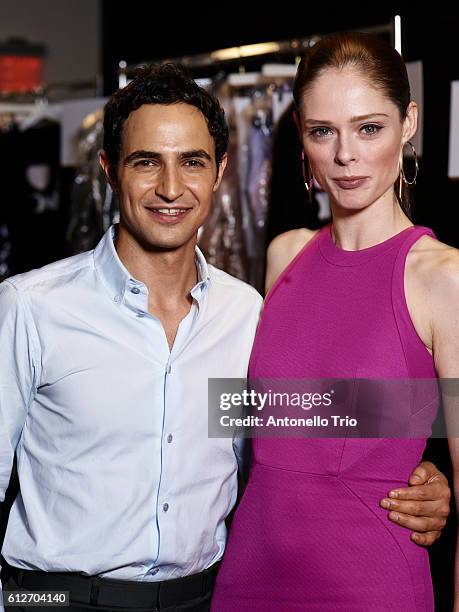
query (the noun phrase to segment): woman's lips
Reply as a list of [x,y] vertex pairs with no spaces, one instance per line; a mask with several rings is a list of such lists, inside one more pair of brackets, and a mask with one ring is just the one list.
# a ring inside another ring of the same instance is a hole
[[363,185],[369,177],[361,177],[353,179],[333,179],[337,185],[341,188],[346,190],[355,189]]

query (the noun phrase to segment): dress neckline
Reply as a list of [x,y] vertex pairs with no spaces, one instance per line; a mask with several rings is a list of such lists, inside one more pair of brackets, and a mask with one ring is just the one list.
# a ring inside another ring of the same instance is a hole
[[333,240],[332,233],[332,223],[321,229],[322,236],[319,244],[320,250],[324,258],[330,262],[339,265],[347,266],[358,265],[382,254],[392,248],[405,239],[406,236],[415,230],[417,226],[411,226],[402,230],[396,234],[385,240],[372,246],[357,250],[345,250],[336,245]]

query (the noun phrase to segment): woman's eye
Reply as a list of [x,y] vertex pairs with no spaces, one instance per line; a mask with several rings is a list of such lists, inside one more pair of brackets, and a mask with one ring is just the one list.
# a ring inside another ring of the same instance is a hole
[[330,129],[325,127],[319,127],[312,130],[311,130],[310,134],[319,138],[324,137],[328,135],[330,131]]
[[380,126],[373,124],[369,124],[362,126],[362,129],[365,135],[373,135],[380,131],[382,129]]

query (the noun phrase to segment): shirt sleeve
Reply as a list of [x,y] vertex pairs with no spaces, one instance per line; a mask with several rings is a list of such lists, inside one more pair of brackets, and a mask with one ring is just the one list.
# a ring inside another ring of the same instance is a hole
[[[36,352],[36,342],[29,309],[26,304],[24,298],[12,283],[5,281],[0,284],[0,504],[4,501],[5,493],[9,483],[15,451],[23,429],[30,402],[34,394],[36,382],[37,363]],[[0,612],[3,611],[1,581],[0,583]]]

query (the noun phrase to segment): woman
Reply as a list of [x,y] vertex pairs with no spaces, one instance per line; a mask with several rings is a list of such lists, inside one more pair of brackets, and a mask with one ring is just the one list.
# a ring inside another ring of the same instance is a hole
[[[413,226],[408,214],[406,185],[412,178],[403,173],[403,149],[417,130],[417,105],[411,101],[406,69],[400,55],[380,38],[362,34],[338,34],[320,40],[300,63],[294,89],[298,126],[304,147],[306,187],[310,188],[313,176],[330,197],[333,223],[319,231],[295,230],[275,238],[268,251],[267,296],[251,357],[250,378],[434,379],[438,376],[459,378],[459,326],[456,307],[459,302],[459,252],[437,241],[430,229]],[[427,551],[411,542],[404,529],[390,521],[378,502],[393,486],[403,486],[424,449],[426,439],[254,439],[253,463],[247,488],[233,520],[227,548],[214,593],[212,612],[262,612],[391,610],[408,612],[433,610],[433,597]],[[431,421],[431,398],[420,400]],[[451,442],[453,459],[458,463],[459,453]]]

